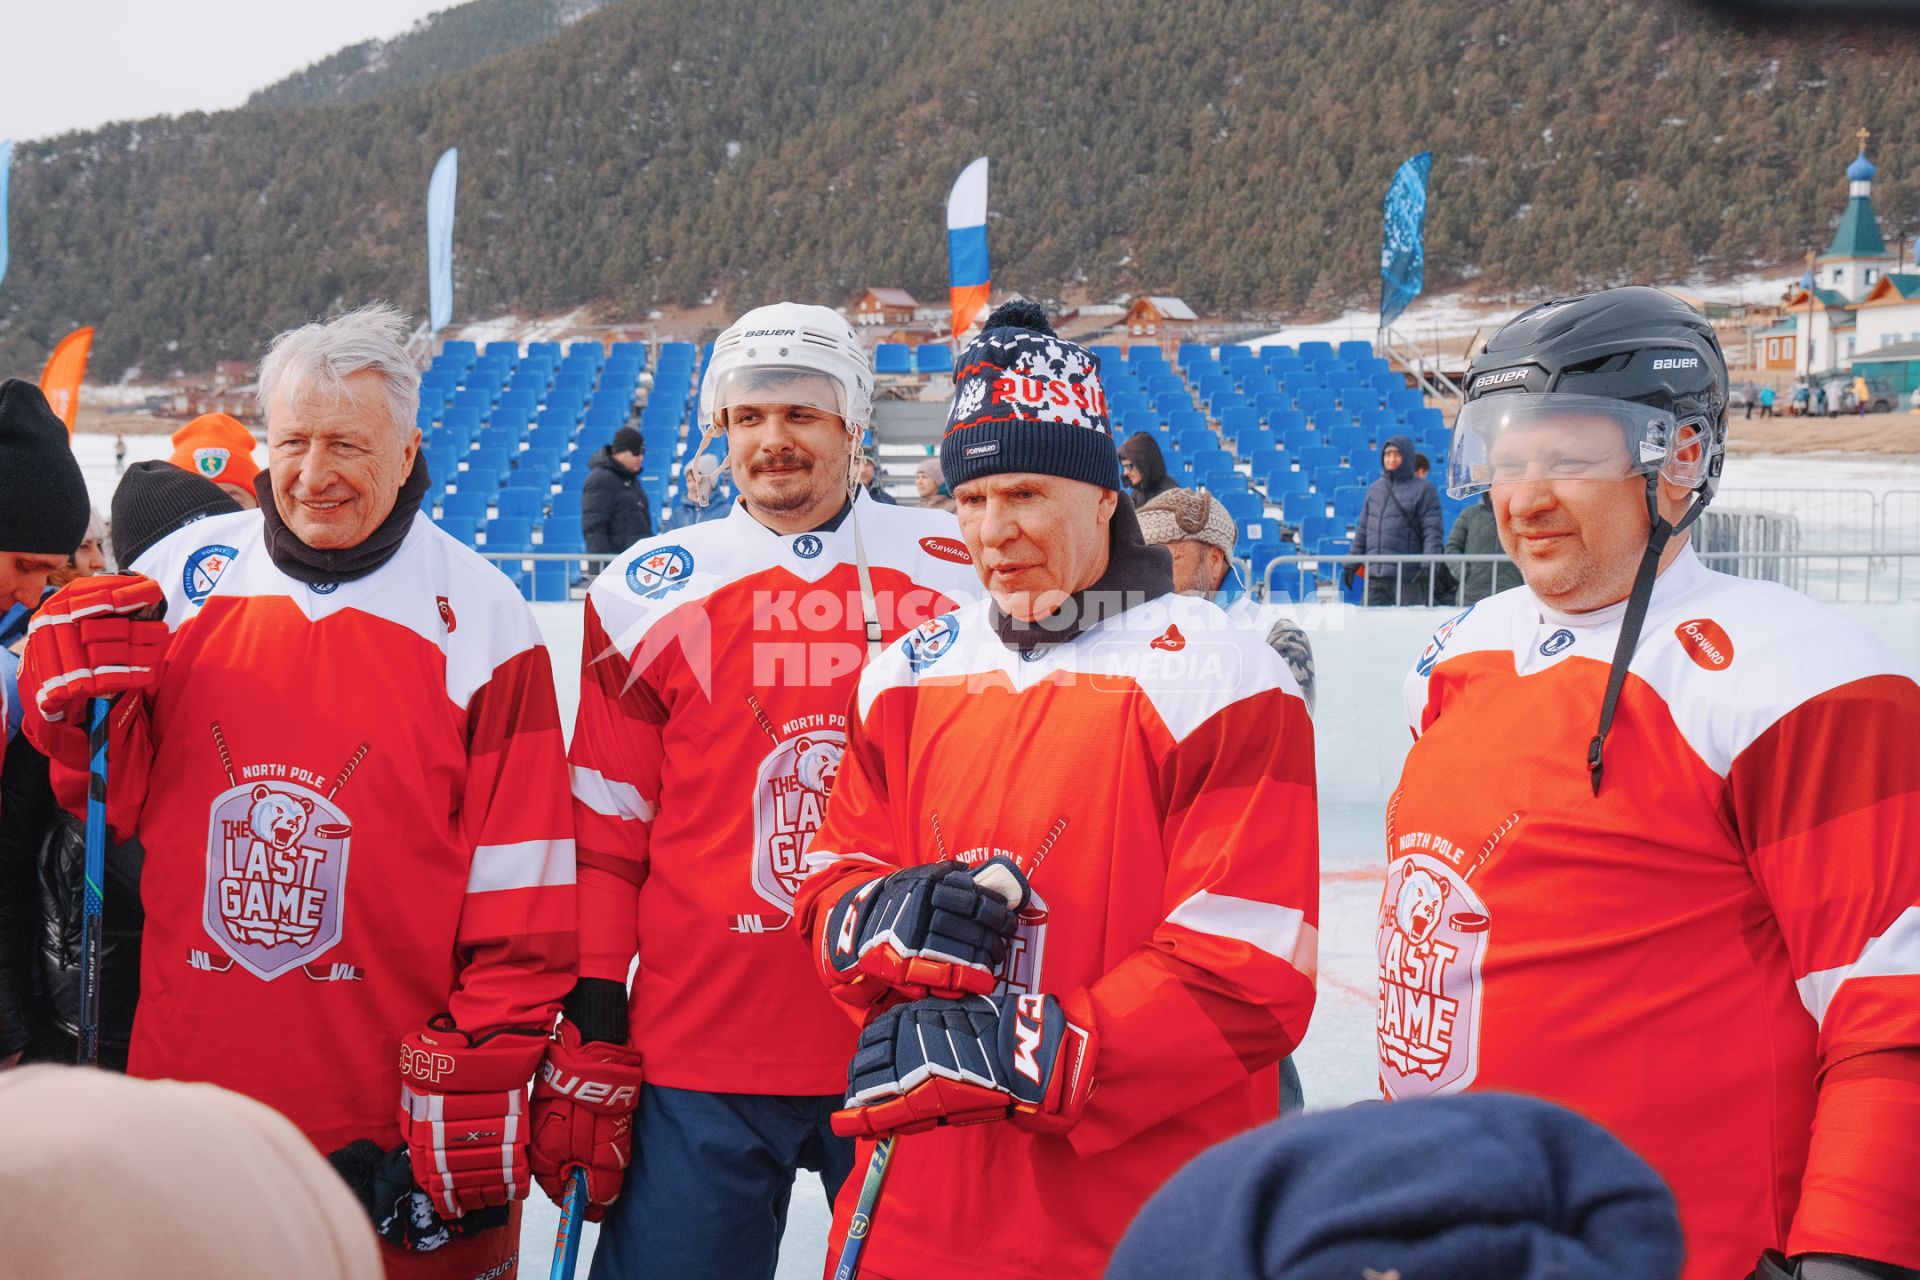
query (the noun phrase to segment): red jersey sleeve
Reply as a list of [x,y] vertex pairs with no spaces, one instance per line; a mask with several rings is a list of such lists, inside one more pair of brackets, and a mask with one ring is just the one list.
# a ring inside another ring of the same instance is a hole
[[472,696],[466,714],[467,773],[459,822],[463,839],[474,849],[456,937],[461,967],[448,1006],[458,1026],[473,1033],[513,1026],[549,1026],[574,979],[578,956],[575,860],[562,736],[550,662],[545,648],[536,644],[504,660]]
[[1920,1161],[1920,855],[1920,686],[1902,675],[1880,674],[1853,680],[1810,698],[1773,722],[1734,758],[1727,777],[1728,803],[1753,873],[1770,903],[1792,966],[1801,1000],[1818,1025],[1819,1097],[1811,1149],[1787,1252],[1831,1252],[1920,1267],[1920,1202],[1910,1172]]
[[574,825],[578,846],[581,976],[626,983],[638,943],[638,896],[647,874],[650,826],[659,800],[666,709],[643,672],[635,672],[611,642],[591,597],[586,604],[580,700],[569,754]]
[[1172,745],[1159,770],[1165,800],[1163,838],[1168,855],[1163,921],[1146,944],[1088,987],[1061,997],[1074,1021],[1090,1020],[1100,1036],[1094,1095],[1068,1140],[1084,1156],[1108,1150],[1290,1053],[1304,1036],[1315,999],[1318,889],[1317,810],[1312,727],[1301,697],[1270,687],[1229,703]]

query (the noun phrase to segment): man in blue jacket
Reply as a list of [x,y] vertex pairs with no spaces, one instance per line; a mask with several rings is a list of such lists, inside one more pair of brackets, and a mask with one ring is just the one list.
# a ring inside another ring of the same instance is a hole
[[[1439,554],[1443,548],[1442,508],[1437,492],[1429,481],[1415,476],[1413,466],[1414,451],[1409,437],[1401,435],[1388,439],[1382,449],[1382,476],[1370,486],[1353,536],[1351,550],[1356,557],[1367,555]],[[1428,605],[1430,567],[1383,562],[1367,566],[1367,605]],[[1342,582],[1349,585],[1359,565],[1349,562],[1342,570]]]

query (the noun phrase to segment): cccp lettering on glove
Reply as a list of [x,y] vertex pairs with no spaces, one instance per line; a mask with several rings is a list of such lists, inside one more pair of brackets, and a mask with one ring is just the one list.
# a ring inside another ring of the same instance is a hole
[[863,1029],[850,1067],[846,1108],[833,1114],[832,1128],[843,1137],[915,1132],[943,1124],[968,1124],[1008,1118],[1039,1133],[1063,1133],[1077,1122],[1091,1092],[1097,1038],[1093,1028],[1072,1023],[1054,996],[1026,994],[1010,998],[923,999],[889,1009]]
[[46,600],[31,620],[18,680],[23,699],[49,723],[61,723],[88,699],[147,689],[156,683],[172,637],[161,617],[167,604],[160,584],[140,575],[103,575],[73,580]]
[[820,965],[836,997],[859,1009],[896,995],[912,999],[934,996],[988,995],[993,991],[1021,910],[1031,897],[1027,881],[1012,859],[996,856],[972,871],[956,860],[912,867],[857,885],[843,894],[826,916],[820,932]]
[[533,1092],[531,1163],[534,1179],[556,1203],[564,1200],[570,1170],[581,1167],[587,1173],[587,1220],[598,1221],[618,1195],[632,1156],[632,1116],[639,1102],[642,1079],[640,1054],[625,1045],[599,1041],[583,1043],[579,1027],[564,1018],[548,1047]]
[[458,1028],[444,1012],[401,1042],[400,1059],[402,1084],[399,1120],[417,1183],[444,1216],[451,1217],[525,1197],[529,1180],[527,1086],[547,1047],[547,1034],[538,1028],[510,1028],[474,1038]]

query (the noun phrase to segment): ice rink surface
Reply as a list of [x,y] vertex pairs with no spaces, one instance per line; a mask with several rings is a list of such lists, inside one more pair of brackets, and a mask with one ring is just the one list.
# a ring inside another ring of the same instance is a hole
[[[1296,1056],[1310,1108],[1335,1107],[1377,1095],[1373,1062],[1373,919],[1379,896],[1384,808],[1410,741],[1402,703],[1402,679],[1432,632],[1451,610],[1313,610],[1310,620],[1317,669],[1316,752],[1320,798],[1322,869],[1319,994],[1312,1027]],[[1751,488],[1920,489],[1920,466],[1876,459],[1737,459],[1729,464],[1728,488],[1745,481]],[[807,1280],[819,1276],[827,1245],[829,1210],[816,1178],[804,1174],[795,1190],[779,1273],[780,1280]],[[563,724],[571,726],[577,696],[583,608],[575,604],[539,604],[533,608],[552,655]],[[1839,606],[1844,613],[1875,633],[1909,671],[1920,672],[1920,602],[1899,605]],[[557,1209],[536,1191],[523,1217],[521,1275],[545,1274],[557,1218]],[[75,443],[97,505],[106,511],[114,481],[111,436],[81,436]],[[128,461],[166,456],[165,438],[128,436]],[[582,1277],[598,1229],[589,1224],[584,1235]]]

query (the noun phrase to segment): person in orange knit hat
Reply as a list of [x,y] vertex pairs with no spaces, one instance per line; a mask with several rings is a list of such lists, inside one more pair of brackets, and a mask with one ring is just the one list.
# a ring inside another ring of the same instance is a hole
[[257,440],[241,422],[227,414],[215,412],[201,415],[174,433],[171,438],[174,449],[168,460],[171,464],[209,479],[246,509],[255,509],[259,505],[254,486],[259,469],[252,456]]

